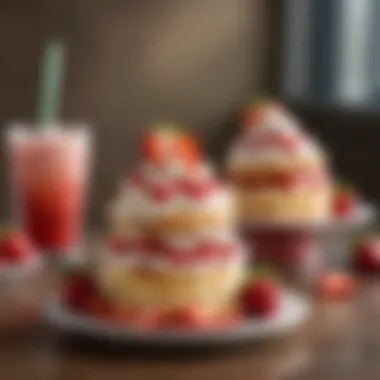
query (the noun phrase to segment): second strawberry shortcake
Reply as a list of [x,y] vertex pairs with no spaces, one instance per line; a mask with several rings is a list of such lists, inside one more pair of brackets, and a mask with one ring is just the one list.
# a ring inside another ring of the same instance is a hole
[[303,131],[298,122],[280,105],[273,102],[261,102],[248,109],[246,114],[244,129],[240,137],[233,146],[228,157],[228,169],[230,177],[236,188],[238,198],[240,219],[244,221],[295,222],[306,222],[326,220],[329,216],[332,183],[326,156],[320,145]]

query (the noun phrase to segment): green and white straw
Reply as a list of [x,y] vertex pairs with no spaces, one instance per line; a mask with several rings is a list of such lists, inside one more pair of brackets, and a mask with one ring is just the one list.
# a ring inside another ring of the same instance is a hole
[[37,97],[37,106],[36,110],[37,124],[40,128],[45,128],[58,120],[60,116],[60,112],[62,92],[62,83],[66,53],[66,46],[61,40],[51,40],[47,42],[43,52],[41,66],[40,82]]

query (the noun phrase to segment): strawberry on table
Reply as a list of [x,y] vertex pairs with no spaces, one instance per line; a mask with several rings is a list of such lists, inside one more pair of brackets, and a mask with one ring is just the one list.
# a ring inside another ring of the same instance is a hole
[[356,269],[363,272],[380,273],[380,236],[373,236],[367,237],[357,243],[353,251],[353,264]]
[[22,264],[29,260],[34,253],[35,253],[35,249],[30,241],[26,235],[21,232],[17,231],[9,231],[4,233],[4,235],[0,237],[0,258],[1,262],[5,263],[5,262],[13,264],[18,263]]
[[355,288],[355,281],[353,277],[349,274],[332,272],[321,275],[317,282],[317,291],[324,299],[329,300],[343,300],[348,298],[352,296],[354,292]]

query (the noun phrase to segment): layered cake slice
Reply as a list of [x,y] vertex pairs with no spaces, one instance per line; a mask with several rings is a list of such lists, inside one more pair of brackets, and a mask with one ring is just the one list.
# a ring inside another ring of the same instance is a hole
[[320,221],[329,218],[331,190],[332,186],[326,156],[320,145],[303,131],[299,122],[280,105],[271,101],[265,101],[248,108],[244,122],[244,128],[239,139],[234,143],[228,158],[228,170],[232,181],[236,186],[240,217],[244,221],[264,221],[299,222]]
[[235,210],[233,196],[227,187],[217,179],[211,167],[204,162],[195,142],[186,133],[161,127],[149,133],[143,138],[141,149],[141,164],[126,180],[111,208],[111,233],[103,263],[100,267],[98,279],[103,293],[116,309],[131,310],[138,315],[170,316],[189,309],[204,323],[212,325],[234,314],[237,295],[245,275],[245,255],[244,250],[234,231]]

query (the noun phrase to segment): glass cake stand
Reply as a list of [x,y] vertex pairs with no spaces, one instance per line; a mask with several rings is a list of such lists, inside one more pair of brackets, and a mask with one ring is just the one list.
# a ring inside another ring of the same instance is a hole
[[351,244],[361,235],[372,230],[376,224],[376,209],[373,205],[366,203],[361,203],[356,212],[351,217],[344,219],[332,219],[324,222],[306,223],[274,223],[250,222],[241,226],[242,235],[251,252],[254,263],[267,265],[277,268],[282,274],[289,275],[293,279],[310,280],[324,268],[345,268],[349,262],[348,256]]

